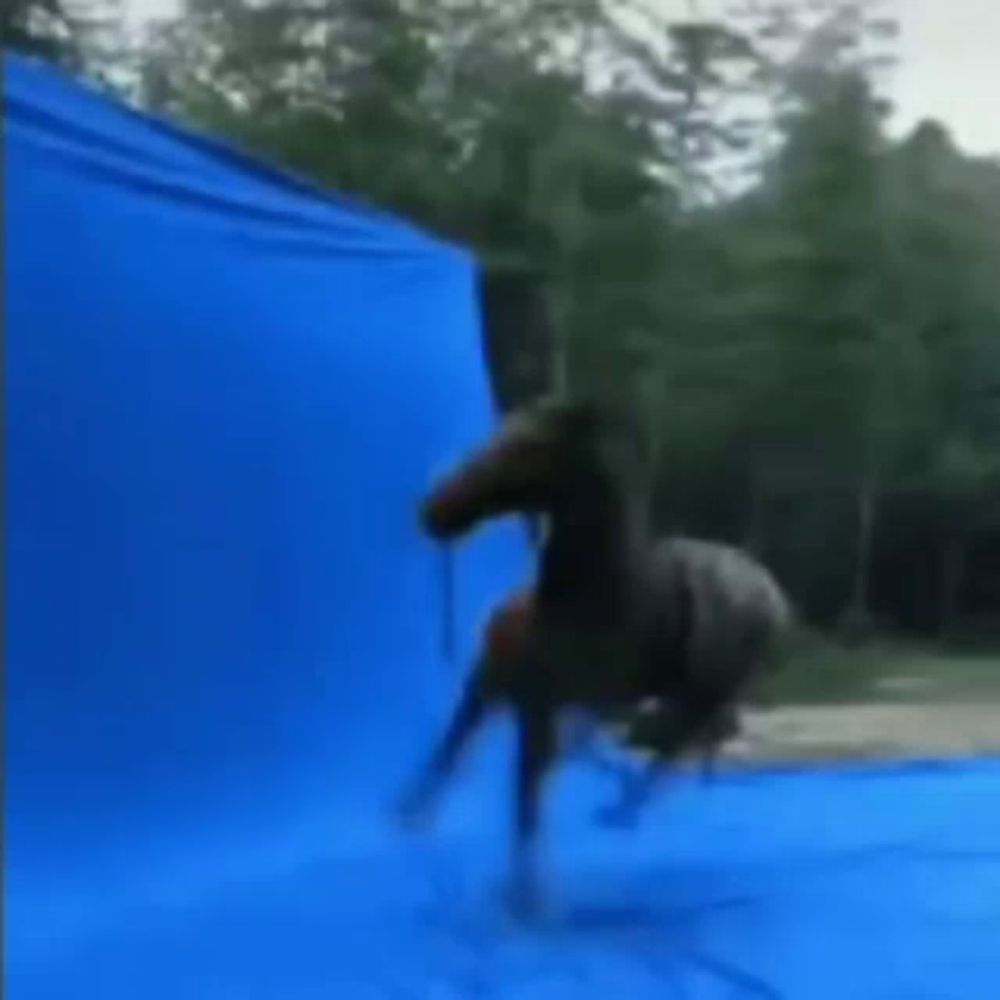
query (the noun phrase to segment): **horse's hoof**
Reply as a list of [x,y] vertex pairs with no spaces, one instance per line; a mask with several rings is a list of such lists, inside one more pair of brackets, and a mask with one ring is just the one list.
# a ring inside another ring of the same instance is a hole
[[606,806],[598,808],[595,813],[595,821],[600,825],[608,829],[629,830],[635,829],[638,824],[638,814],[635,809],[620,804],[618,805]]

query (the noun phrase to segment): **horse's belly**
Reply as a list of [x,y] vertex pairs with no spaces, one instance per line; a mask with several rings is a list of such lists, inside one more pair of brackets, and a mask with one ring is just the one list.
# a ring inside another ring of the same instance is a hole
[[627,638],[617,633],[594,630],[582,630],[574,633],[557,633],[547,636],[541,650],[542,661],[555,699],[562,704],[574,704],[590,710],[602,711],[634,700],[635,652]]

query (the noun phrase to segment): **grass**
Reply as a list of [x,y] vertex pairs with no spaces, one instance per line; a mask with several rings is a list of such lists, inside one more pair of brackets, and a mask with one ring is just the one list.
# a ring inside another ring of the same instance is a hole
[[852,648],[827,639],[811,636],[800,643],[782,667],[760,685],[759,696],[763,703],[774,706],[783,704],[822,705],[870,703],[994,702],[1000,707],[1000,649],[969,650],[879,638]]

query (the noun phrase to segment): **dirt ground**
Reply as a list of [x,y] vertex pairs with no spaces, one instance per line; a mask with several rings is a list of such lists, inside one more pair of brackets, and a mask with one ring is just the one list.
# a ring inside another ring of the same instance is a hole
[[892,704],[784,705],[769,709],[750,709],[744,716],[744,735],[725,746],[723,759],[753,761],[808,759],[843,759],[937,757],[1000,754],[1000,702],[972,703],[953,702],[933,704]]
[[765,704],[745,710],[742,735],[725,748],[723,756],[729,760],[893,758],[940,757],[1000,754],[1000,651],[958,653],[884,645],[860,651],[830,650],[792,669],[792,676],[780,679],[777,694]]
[[[724,744],[718,757],[721,767],[758,766],[767,762],[942,759],[976,756],[1000,756],[1000,648],[959,651],[876,641],[859,648],[848,648],[825,640],[809,641],[791,662],[769,676],[751,692],[750,702],[740,708],[740,733]],[[596,756],[610,762],[623,751],[649,759],[649,751],[627,750],[613,738]],[[703,767],[704,749],[692,749],[680,763],[681,767]]]

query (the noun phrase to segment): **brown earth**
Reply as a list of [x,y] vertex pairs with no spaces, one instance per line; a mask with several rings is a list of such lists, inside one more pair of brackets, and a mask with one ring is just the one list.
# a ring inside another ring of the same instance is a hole
[[742,760],[749,762],[779,759],[842,759],[937,757],[1000,754],[1000,702],[900,703],[871,703],[824,705],[783,705],[778,707],[749,709],[744,716],[743,733],[724,748],[722,757],[727,761]]

